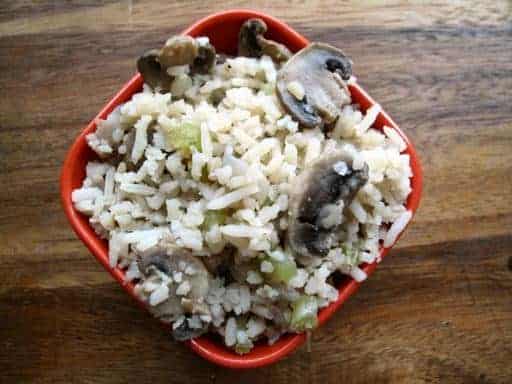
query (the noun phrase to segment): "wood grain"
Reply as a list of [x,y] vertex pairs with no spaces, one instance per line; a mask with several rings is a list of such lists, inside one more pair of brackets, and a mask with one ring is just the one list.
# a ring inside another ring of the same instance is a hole
[[[512,22],[512,7],[510,1],[416,2],[255,1],[250,2],[218,1],[205,8],[203,1],[39,1],[24,0],[0,5],[0,326],[0,383],[119,383],[123,382],[212,383],[512,383]],[[59,203],[58,176],[67,148],[83,126],[134,72],[134,56],[210,12],[234,7],[254,7],[283,19],[307,37],[340,46],[352,56],[359,81],[412,138],[419,151],[425,175],[424,198],[413,225],[378,271],[326,326],[314,332],[310,353],[304,347],[280,363],[254,371],[234,372],[206,363],[180,344],[173,342],[149,316],[140,311],[93,259],[68,226]]]

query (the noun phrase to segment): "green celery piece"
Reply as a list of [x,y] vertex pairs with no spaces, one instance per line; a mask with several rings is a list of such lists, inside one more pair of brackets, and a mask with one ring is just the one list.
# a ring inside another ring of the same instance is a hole
[[357,265],[358,263],[359,255],[359,251],[356,243],[355,246],[351,246],[344,244],[341,247],[343,251],[343,252],[346,256],[350,265]]
[[201,132],[199,124],[194,123],[190,122],[185,122],[180,125],[173,126],[167,130],[166,135],[166,139],[174,148],[188,152],[192,150],[193,146],[198,151],[202,151],[201,140]]
[[275,84],[271,83],[265,83],[261,88],[262,91],[267,95],[272,95],[274,92],[275,88]]
[[239,344],[237,343],[234,348],[236,353],[242,355],[247,353],[251,351],[252,347],[252,343],[250,344]]
[[203,224],[202,225],[205,229],[209,229],[215,225],[220,225],[224,224],[227,217],[226,211],[224,210],[210,210],[205,212]]
[[272,259],[268,260],[271,262],[274,268],[273,272],[270,274],[272,281],[279,283],[283,283],[287,284],[297,273],[297,268],[295,262],[292,260],[278,261]]
[[295,332],[302,332],[306,330],[312,329],[316,327],[318,322],[317,317],[318,305],[316,300],[314,297],[303,295],[299,299],[292,303],[292,314],[290,324],[290,328]]

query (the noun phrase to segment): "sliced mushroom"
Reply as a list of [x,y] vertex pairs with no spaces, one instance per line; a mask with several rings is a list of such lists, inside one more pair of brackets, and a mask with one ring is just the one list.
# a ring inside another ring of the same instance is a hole
[[198,73],[205,74],[209,72],[211,68],[215,65],[216,59],[216,51],[214,47],[209,43],[199,45],[197,55],[194,60],[191,67],[193,73]]
[[141,273],[146,277],[150,276],[154,269],[155,269],[167,275],[172,275],[170,259],[165,251],[158,251],[154,253],[143,257],[138,258],[138,267]]
[[[350,77],[352,72],[351,60],[340,50],[327,44],[319,43],[313,43],[295,54],[278,72],[277,85],[277,93],[282,103],[289,113],[303,126],[307,128],[326,125],[333,125],[340,114],[342,106],[350,102],[350,94],[345,83]],[[289,84],[298,82],[304,89],[304,97],[298,98],[288,90]]]
[[226,286],[235,280],[234,279],[232,273],[233,255],[230,249],[226,249],[222,253],[206,257],[204,261],[207,269],[216,277],[224,279],[224,283]]
[[202,311],[202,304],[203,298],[208,294],[210,275],[201,260],[184,250],[178,249],[170,251],[159,251],[147,256],[140,258],[138,264],[141,273],[148,276],[156,269],[170,276],[176,272],[183,272],[189,267],[194,270],[194,274],[185,276],[190,283],[190,292],[185,296],[192,301],[192,306],[187,306],[188,312],[195,313],[195,306],[198,306],[197,312]]
[[192,275],[187,277],[191,284],[191,290],[188,296],[194,299],[198,299],[203,297],[207,294],[209,285],[209,274],[203,263],[199,258],[184,250],[176,249],[171,252],[163,253],[157,253],[142,260],[142,270],[147,271],[149,267],[153,266],[167,274],[173,273],[178,271],[183,272],[189,267],[193,268],[195,273]]
[[216,88],[211,92],[208,100],[213,106],[217,107],[225,97],[226,95],[226,89],[224,88]]
[[191,299],[187,298],[183,298],[182,300],[181,298],[181,304],[185,311],[185,313],[203,315],[209,315],[210,313],[209,307],[206,303],[198,301],[195,301]]
[[160,57],[160,62],[164,68],[181,65],[192,64],[198,54],[199,45],[195,39],[189,36],[178,35],[172,37],[167,40],[160,52],[159,59]]
[[179,317],[185,313],[184,307],[182,305],[180,299],[176,296],[175,292],[175,288],[171,288],[169,294],[169,298],[156,306],[150,306],[149,309],[152,314],[161,320],[168,323],[175,321]]
[[137,62],[137,69],[141,74],[145,82],[153,88],[160,87],[161,89],[168,90],[172,79],[167,73],[160,63],[159,58],[159,51],[154,49],[145,52],[142,56],[140,56]]
[[224,285],[227,286],[233,282],[246,283],[247,271],[259,268],[252,262],[239,257],[236,253],[236,248],[232,246],[227,246],[221,253],[204,258],[204,262],[208,270],[216,277],[224,279]]
[[260,57],[263,55],[267,55],[277,62],[282,62],[288,60],[292,55],[289,49],[285,46],[274,41],[265,39],[264,36],[267,30],[267,25],[263,20],[255,18],[247,20],[242,26],[239,33],[238,50],[239,56]]
[[289,326],[290,322],[290,315],[291,315],[289,307],[289,302],[285,301],[281,301],[276,303],[269,308],[270,312],[272,315],[272,319],[273,325],[282,330],[286,331]]
[[287,240],[290,247],[297,255],[307,257],[321,257],[327,254],[337,240],[337,230],[339,222],[335,225],[324,225],[326,210],[328,215],[330,209],[343,203],[342,207],[348,207],[359,190],[364,186],[368,179],[368,168],[366,164],[359,170],[353,169],[353,159],[347,154],[340,152],[325,155],[300,174],[294,182],[293,194],[290,201],[291,216],[287,236]]
[[167,72],[168,68],[173,66],[190,65],[191,73],[208,73],[215,66],[216,54],[215,48],[209,43],[200,44],[197,40],[189,36],[182,36],[180,35],[169,38],[160,50],[151,50],[142,55],[137,62],[137,69],[141,74],[145,82],[154,88],[159,87],[163,90],[168,91],[172,78]]
[[177,328],[172,331],[173,338],[178,341],[184,341],[192,339],[200,336],[208,331],[208,325],[204,323],[201,328],[191,328],[188,321],[187,317]]

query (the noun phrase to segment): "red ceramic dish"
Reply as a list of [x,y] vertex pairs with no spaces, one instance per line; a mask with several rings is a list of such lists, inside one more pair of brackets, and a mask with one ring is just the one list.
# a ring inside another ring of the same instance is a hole
[[[107,243],[98,237],[90,226],[86,217],[74,210],[71,198],[72,191],[81,186],[84,177],[87,162],[96,157],[86,144],[85,136],[96,129],[96,118],[104,119],[116,106],[130,99],[133,94],[141,90],[143,81],[138,73],[114,97],[87,126],[76,139],[68,153],[62,169],[60,184],[63,207],[72,227],[79,237],[108,272],[117,280],[124,290],[137,300],[141,306],[145,305],[134,295],[133,285],[124,283],[124,273],[121,269],[109,267]],[[286,45],[294,52],[308,45],[308,40],[284,23],[265,14],[249,10],[231,10],[208,16],[189,27],[182,33],[194,36],[207,36],[219,52],[235,54],[239,28],[246,19],[256,17],[263,19],[268,24],[268,37]],[[215,339],[208,335],[186,342],[192,349],[206,359],[220,365],[232,368],[253,368],[273,363],[289,354],[304,342],[306,337],[304,334],[289,334],[282,337],[270,347],[264,343],[258,345],[247,355],[239,355],[228,349]],[[393,127],[407,143],[406,153],[410,155],[410,163],[413,173],[411,180],[412,190],[407,202],[407,208],[414,213],[418,207],[422,188],[422,175],[417,154],[412,144],[405,135],[383,110],[378,116],[375,126],[380,129],[385,125]],[[339,287],[339,299],[319,312],[319,325],[324,324],[358,288],[359,284],[349,277]],[[357,84],[352,84],[350,88],[353,100],[359,104],[364,111],[376,102]],[[377,264],[363,265],[364,270],[369,276],[375,269]],[[381,257],[386,255],[390,248],[382,248]]]

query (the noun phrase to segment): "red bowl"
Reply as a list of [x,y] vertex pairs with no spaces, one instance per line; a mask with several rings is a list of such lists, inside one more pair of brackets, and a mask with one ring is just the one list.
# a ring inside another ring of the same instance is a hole
[[[109,267],[107,243],[98,237],[90,226],[86,217],[74,210],[71,198],[72,191],[80,187],[85,175],[86,163],[96,157],[86,144],[85,136],[96,129],[96,118],[104,119],[116,106],[130,99],[133,94],[141,90],[143,81],[137,73],[99,113],[78,136],[68,153],[63,166],[60,183],[61,197],[64,209],[72,227],[79,237],[108,272],[116,279],[126,292],[139,302],[140,306],[145,306],[133,293],[133,284],[124,282],[124,271],[118,268]],[[187,28],[183,33],[192,36],[208,36],[217,51],[232,54],[236,53],[238,31],[242,23],[249,18],[257,17],[264,20],[268,27],[268,37],[286,45],[294,52],[308,45],[308,40],[284,23],[268,15],[250,10],[231,10],[210,15]],[[258,344],[249,354],[239,355],[228,349],[215,338],[208,335],[186,342],[194,351],[211,362],[230,368],[252,368],[266,365],[278,361],[299,347],[306,339],[305,334],[289,334],[282,336],[274,345]],[[374,126],[381,130],[384,125],[394,128],[407,143],[406,153],[410,155],[410,163],[413,174],[411,179],[412,191],[407,201],[407,208],[414,213],[418,209],[422,187],[422,174],[417,154],[411,142],[386,113],[381,111]],[[348,277],[338,286],[339,296],[337,300],[319,312],[319,325],[324,324],[358,288],[360,284]],[[358,84],[352,84],[350,88],[353,100],[358,103],[363,111],[376,103]],[[376,263],[363,265],[362,269],[369,275],[376,269]],[[381,259],[387,254],[389,248],[382,248],[380,252]]]

